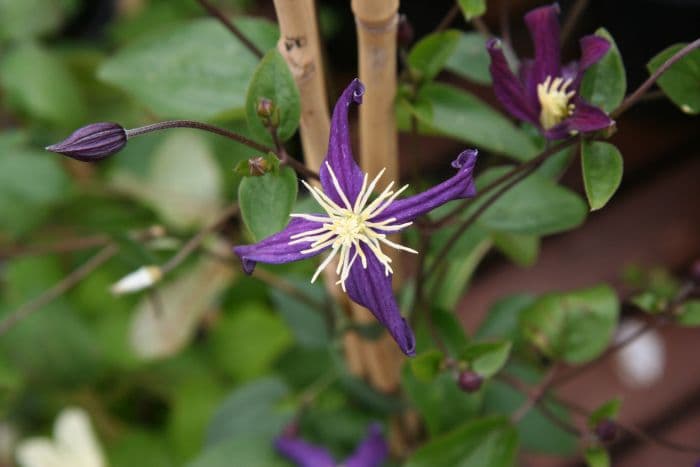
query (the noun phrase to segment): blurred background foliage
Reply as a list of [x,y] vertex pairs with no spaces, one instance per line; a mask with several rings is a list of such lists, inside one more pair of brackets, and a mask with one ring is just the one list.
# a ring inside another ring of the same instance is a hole
[[[220,260],[241,230],[246,241],[260,233],[232,221],[205,243],[205,253],[188,258],[156,291],[140,296],[112,297],[107,291],[119,278],[145,264],[162,264],[237,197],[241,174],[233,168],[257,154],[247,147],[201,132],[178,130],[135,139],[116,158],[90,166],[45,153],[42,148],[90,121],[116,121],[130,128],[164,119],[187,118],[217,123],[243,134],[256,133],[246,124],[246,91],[259,61],[192,0],[133,0],[80,2],[76,0],[0,0],[0,245],[8,258],[0,257],[1,317],[47,290],[94,254],[71,246],[69,239],[116,242],[119,253],[71,290],[21,322],[0,338],[0,464],[12,465],[12,442],[36,433],[49,433],[57,412],[72,405],[88,409],[112,467],[188,465],[194,467],[286,465],[273,454],[271,441],[303,406],[302,432],[340,455],[351,451],[371,420],[384,419],[411,404],[424,417],[426,434],[437,437],[459,427],[458,438],[445,437],[416,453],[409,466],[427,466],[454,446],[467,435],[486,452],[501,452],[500,466],[512,463],[518,444],[530,451],[560,455],[576,453],[577,440],[533,409],[514,428],[503,419],[523,403],[525,396],[495,379],[473,395],[460,390],[450,373],[436,374],[426,323],[417,323],[419,358],[402,370],[404,398],[392,398],[374,391],[349,374],[322,315],[299,298],[239,273],[236,264]],[[510,296],[496,302],[475,337],[496,339],[488,350],[473,345],[451,312],[475,268],[493,246],[518,265],[536,262],[541,237],[580,226],[589,211],[583,197],[556,183],[571,154],[556,157],[488,210],[460,241],[443,275],[430,278],[435,300],[433,318],[445,342],[474,360],[487,354],[497,359],[482,364],[487,375],[501,368],[513,346],[524,358],[508,363],[511,372],[531,384],[542,380],[544,357],[560,357],[570,363],[586,363],[601,354],[612,337],[620,311],[615,293],[605,286],[558,294]],[[422,73],[418,95],[402,87],[398,104],[399,123],[406,129],[413,114],[424,132],[443,134],[505,156],[495,161],[531,158],[545,143],[528,128],[517,128],[485,103],[448,85],[431,82],[442,68],[481,86],[490,82],[480,36],[449,31],[444,36],[412,49],[407,62]],[[321,33],[334,50],[328,57],[340,84],[355,72],[354,39],[348,5],[320,2]],[[269,2],[222,0],[216,3],[234,16],[237,26],[263,51],[273,48],[280,34],[275,23],[251,12],[271,14]],[[649,283],[631,270],[639,290],[638,305],[656,311],[677,292],[680,284],[668,278]],[[322,286],[307,284],[314,265],[304,261],[273,270],[322,307],[328,307]],[[622,62],[610,64],[623,88],[608,90],[608,99],[620,101],[625,92]],[[561,305],[579,301],[594,305],[595,321]],[[443,12],[415,21],[418,35],[431,31]],[[503,174],[503,166],[480,171],[480,187]],[[574,328],[584,335],[578,343],[556,341]],[[448,229],[435,234],[435,252],[453,231]],[[479,461],[477,448],[460,445],[462,455]],[[535,351],[530,344],[542,334],[552,338]],[[63,242],[62,252],[47,254],[41,248]],[[401,294],[404,303],[412,303],[410,283]],[[435,58],[436,49],[453,46],[449,55]],[[308,211],[308,199],[301,197],[295,210]],[[550,406],[565,420],[570,416],[562,406]],[[292,153],[300,153],[298,140],[291,138]],[[553,310],[560,320],[547,321]]]

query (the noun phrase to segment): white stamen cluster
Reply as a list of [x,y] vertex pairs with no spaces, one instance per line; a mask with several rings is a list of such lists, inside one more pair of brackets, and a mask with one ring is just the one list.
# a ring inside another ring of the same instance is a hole
[[367,269],[367,257],[361,246],[365,245],[384,267],[386,275],[392,274],[391,258],[382,251],[382,243],[395,249],[418,254],[415,250],[393,242],[387,238],[386,232],[398,232],[413,223],[393,224],[397,218],[389,218],[377,222],[373,222],[408,186],[407,184],[395,192],[391,190],[395,182],[390,183],[375,199],[370,202],[370,197],[384,171],[384,168],[368,185],[368,175],[365,174],[362,186],[355,202],[351,204],[347,196],[342,190],[335,174],[328,163],[325,163],[336,191],[342,202],[343,206],[337,204],[319,188],[310,186],[307,182],[302,182],[322,208],[326,211],[327,216],[322,216],[307,214],[292,214],[290,216],[321,223],[319,228],[292,235],[289,244],[310,243],[309,249],[300,250],[302,254],[314,253],[329,247],[332,251],[322,262],[313,276],[311,282],[315,281],[320,273],[338,255],[338,262],[335,273],[339,275],[339,283],[345,291],[345,282],[355,261],[359,257],[363,268]]
[[553,79],[549,75],[543,83],[538,84],[537,89],[537,94],[541,105],[540,122],[543,128],[547,130],[562,122],[566,118],[572,114],[575,108],[574,104],[568,103],[576,93],[574,90],[568,91],[567,90],[573,82],[573,78],[564,79],[560,77]]

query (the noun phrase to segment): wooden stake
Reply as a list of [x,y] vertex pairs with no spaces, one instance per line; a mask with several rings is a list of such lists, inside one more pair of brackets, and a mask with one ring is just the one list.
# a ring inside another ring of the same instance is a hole
[[[396,36],[398,24],[399,0],[352,0],[352,7],[355,17],[358,40],[359,60],[359,76],[366,88],[363,103],[359,110],[360,120],[360,165],[372,177],[385,167],[385,181],[398,181],[399,173],[398,150],[398,137],[394,111],[394,102],[396,91]],[[370,383],[376,388],[385,392],[394,392],[399,386],[402,357],[395,343],[388,334],[373,342],[361,341],[361,353],[363,357],[363,366]],[[353,316],[355,321],[361,323],[373,322],[375,318],[364,308],[353,304]],[[400,259],[398,255],[393,255],[392,260],[397,264]],[[351,343],[346,340],[346,345]]]
[[[325,156],[329,139],[330,121],[319,35],[315,9],[314,0],[273,0],[281,32],[278,49],[286,61],[300,91],[302,109],[301,120],[301,134],[302,144],[306,165],[317,173]],[[352,332],[345,335],[346,358],[350,371],[357,376],[364,376],[363,358],[360,351],[360,338]],[[352,314],[347,296],[335,284],[336,278],[333,272],[335,268],[329,267],[323,271],[324,281],[328,292],[344,309],[348,315]]]
[[303,150],[307,166],[317,173],[325,156],[329,138],[330,121],[319,35],[315,9],[314,0],[274,0],[274,2],[281,33],[278,49],[287,62],[298,86],[301,98],[302,110],[300,127]]

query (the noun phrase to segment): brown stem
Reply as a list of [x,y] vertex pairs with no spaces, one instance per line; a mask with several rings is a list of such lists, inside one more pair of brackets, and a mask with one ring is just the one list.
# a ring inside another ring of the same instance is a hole
[[536,169],[533,167],[525,172],[520,172],[512,180],[505,184],[494,193],[493,196],[483,203],[472,215],[459,225],[457,229],[438,253],[430,268],[425,275],[430,278],[444,260],[445,261],[450,251],[465,231],[474,224],[480,215],[484,212],[504,194],[514,186],[529,175]]
[[473,17],[470,21],[474,27],[476,31],[477,31],[483,36],[488,39],[492,37],[493,35],[488,27],[481,17]]
[[271,127],[269,130],[274,142],[281,165],[285,166],[286,165],[292,167],[297,172],[310,179],[320,180],[319,174],[310,169],[304,164],[298,161],[289,155],[284,146],[278,137],[277,128]]
[[501,0],[500,18],[500,32],[502,37],[502,41],[507,50],[512,50],[512,44],[510,22],[510,0]]
[[256,142],[236,133],[223,128],[212,125],[206,123],[188,120],[171,120],[157,123],[141,127],[126,130],[127,138],[137,136],[156,131],[174,128],[188,128],[201,130],[220,135],[232,140],[248,146],[258,151],[266,153],[270,152],[274,153],[274,150],[266,146]]
[[192,253],[197,250],[209,234],[219,229],[230,218],[238,213],[239,207],[236,202],[224,210],[217,218],[214,222],[202,229],[195,235],[170,259],[161,267],[163,275],[173,270],[178,266]]
[[579,19],[585,10],[589,3],[589,0],[577,0],[572,6],[561,29],[560,39],[562,44],[566,44],[574,30]]
[[552,382],[557,369],[557,365],[553,365],[548,371],[540,383],[528,392],[526,401],[515,411],[511,417],[512,423],[518,423],[534,406],[538,404],[546,393]]
[[451,8],[442,19],[434,31],[436,33],[443,31],[449,27],[455,19],[459,13],[460,9],[459,5],[455,2]]
[[263,54],[259,48],[242,33],[228,17],[220,10],[213,5],[207,0],[197,0],[200,5],[212,16],[219,20],[226,28],[258,58],[262,58]]
[[[640,439],[674,451],[687,452],[696,454],[700,452],[700,446],[692,446],[656,437],[649,434],[635,425],[616,420],[615,424],[633,436]],[[587,418],[590,416],[593,411],[589,410],[575,402],[565,399],[560,396],[550,398],[555,402]]]
[[0,323],[0,336],[4,335],[8,330],[31,314],[64,294],[83,280],[88,275],[110,259],[118,252],[119,248],[116,244],[109,244],[59,282],[36,298],[22,306],[6,316]]
[[700,38],[699,38],[684,47],[668,59],[641,85],[630,95],[624,100],[618,108],[611,113],[611,118],[617,118],[642,98],[642,97],[669,68],[682,59],[691,52],[699,47],[700,47]]
[[454,209],[442,218],[430,226],[434,229],[441,228],[454,222],[467,206],[512,177],[516,176],[523,171],[530,169],[532,167],[536,167],[555,154],[577,142],[578,138],[569,138],[569,139],[545,150],[536,157],[527,161],[490,183],[478,192],[476,196],[464,200]]

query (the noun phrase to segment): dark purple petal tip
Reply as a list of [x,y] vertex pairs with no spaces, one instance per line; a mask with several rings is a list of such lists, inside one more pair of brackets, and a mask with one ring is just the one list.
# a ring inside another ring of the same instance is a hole
[[357,78],[356,78],[351,82],[350,87],[352,90],[352,97],[353,101],[357,104],[362,104],[363,96],[365,92],[365,87],[363,83]]
[[126,145],[127,139],[127,134],[125,129],[117,123],[105,122],[89,124],[77,130],[62,142],[46,147],[46,150],[64,155],[85,162],[92,162],[101,160],[114,154],[119,151]]
[[461,169],[464,167],[471,168],[475,165],[478,154],[478,150],[474,149],[469,149],[462,151],[458,156],[451,164],[452,167],[456,169]]

